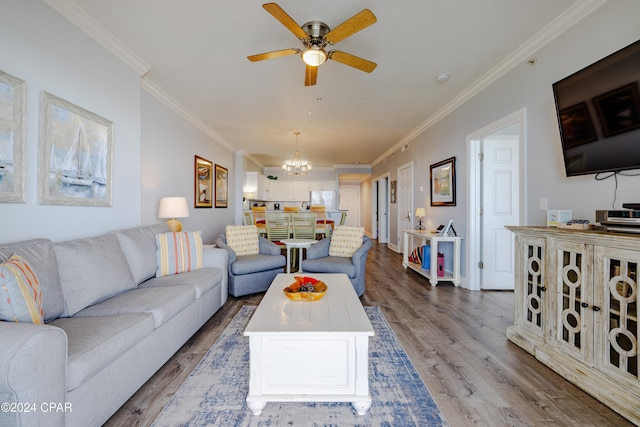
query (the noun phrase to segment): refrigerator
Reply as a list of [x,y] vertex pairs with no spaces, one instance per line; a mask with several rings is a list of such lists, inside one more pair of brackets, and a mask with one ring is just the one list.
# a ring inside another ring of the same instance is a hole
[[310,201],[311,205],[324,205],[326,210],[338,210],[338,204],[337,195],[335,191],[310,191]]

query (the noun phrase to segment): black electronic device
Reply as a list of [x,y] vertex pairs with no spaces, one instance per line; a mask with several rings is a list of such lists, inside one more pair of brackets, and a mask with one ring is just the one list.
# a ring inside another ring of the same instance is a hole
[[623,208],[628,209],[640,210],[640,203],[623,203]]
[[600,223],[606,231],[633,233],[640,233],[640,210],[596,210],[596,221]]
[[636,169],[640,169],[640,91],[640,40],[620,50],[553,84],[553,90],[560,131],[566,175],[571,176]]

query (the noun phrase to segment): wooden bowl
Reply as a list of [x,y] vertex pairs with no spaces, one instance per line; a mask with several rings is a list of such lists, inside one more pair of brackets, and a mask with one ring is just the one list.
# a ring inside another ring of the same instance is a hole
[[[314,278],[308,277],[297,276],[295,278],[296,282],[283,289],[283,291],[287,298],[293,301],[317,301],[324,297],[328,288],[325,283]],[[299,290],[301,285],[310,283],[318,290],[312,291],[307,291],[309,290],[301,291]]]

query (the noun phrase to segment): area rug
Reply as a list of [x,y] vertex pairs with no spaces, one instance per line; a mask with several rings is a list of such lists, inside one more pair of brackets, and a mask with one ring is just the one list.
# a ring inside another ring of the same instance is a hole
[[357,415],[350,403],[324,403],[268,402],[261,415],[256,416],[248,409],[245,399],[248,392],[249,364],[249,339],[242,334],[256,308],[251,306],[244,306],[221,335],[164,408],[153,423],[153,427],[178,426],[362,426],[448,426],[446,421],[381,311],[379,307],[365,307],[376,335],[370,338],[369,353],[369,384],[372,406],[364,416]]

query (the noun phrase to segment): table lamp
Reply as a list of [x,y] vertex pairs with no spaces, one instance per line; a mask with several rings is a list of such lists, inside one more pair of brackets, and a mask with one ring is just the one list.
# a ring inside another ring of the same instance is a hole
[[175,232],[182,231],[182,225],[180,221],[175,218],[180,218],[189,217],[189,211],[186,197],[162,197],[159,204],[158,215],[159,218],[172,218],[167,221],[170,231]]
[[415,214],[417,218],[418,216],[419,222],[418,226],[416,226],[416,230],[424,230],[425,228],[422,224],[422,220],[425,216],[426,215],[425,210],[425,208],[416,208],[416,210]]

